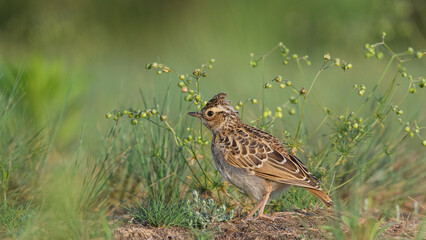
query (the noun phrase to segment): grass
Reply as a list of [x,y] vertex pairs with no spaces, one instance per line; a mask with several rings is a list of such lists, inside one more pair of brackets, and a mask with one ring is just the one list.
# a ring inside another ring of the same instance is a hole
[[[159,62],[150,63],[146,67],[156,75],[156,88],[149,95],[144,88],[140,90],[141,100],[131,106],[119,107],[106,114],[112,126],[104,136],[96,136],[96,149],[89,151],[84,147],[93,139],[86,136],[86,129],[82,128],[79,139],[74,145],[70,154],[61,156],[56,149],[57,133],[66,118],[66,111],[77,97],[69,94],[62,107],[55,105],[60,113],[55,119],[55,123],[38,128],[27,119],[35,113],[26,111],[25,88],[22,72],[0,76],[10,84],[0,95],[0,237],[25,238],[110,238],[113,231],[112,219],[118,214],[129,212],[139,222],[155,227],[181,226],[191,228],[196,239],[210,239],[212,232],[202,230],[217,222],[231,220],[235,216],[245,216],[244,208],[253,205],[248,198],[233,187],[223,182],[214,165],[209,147],[211,135],[201,124],[186,116],[186,112],[202,108],[211,96],[204,92],[204,86],[214,71],[215,60],[211,59],[187,75]],[[424,115],[410,97],[424,93],[424,78],[409,71],[411,63],[421,58],[425,51],[409,50],[396,54],[383,37],[379,43],[365,45],[365,54],[376,68],[383,66],[382,74],[367,80],[353,76],[356,86],[348,81],[340,93],[327,84],[327,74],[349,77],[357,66],[326,53],[318,70],[312,74],[310,57],[291,52],[282,42],[265,54],[257,57],[253,54],[249,62],[254,72],[261,71],[264,77],[260,79],[247,79],[249,83],[260,87],[258,95],[234,101],[235,108],[239,110],[244,121],[270,132],[282,140],[291,151],[299,156],[331,195],[336,204],[336,222],[324,228],[342,238],[375,239],[389,227],[381,225],[382,221],[398,214],[395,206],[412,205],[414,198],[417,207],[413,217],[424,219],[424,196],[418,184],[425,180],[426,165],[421,154],[424,150]],[[270,202],[267,211],[272,212],[293,209],[309,209],[322,207],[321,203],[304,189],[291,187],[285,195]],[[279,61],[284,63],[288,76],[266,72],[269,58],[275,60],[274,54],[280,55]],[[330,107],[322,102],[325,93],[336,102],[341,102],[345,107]],[[48,76],[64,76],[59,67],[57,71],[47,72]],[[228,91],[229,98],[239,99],[238,93]],[[198,193],[190,198],[194,189]],[[411,209],[404,207],[405,214]]]

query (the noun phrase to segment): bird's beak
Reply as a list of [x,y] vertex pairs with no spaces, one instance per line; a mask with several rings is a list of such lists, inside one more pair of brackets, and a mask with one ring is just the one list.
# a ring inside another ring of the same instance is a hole
[[201,118],[201,113],[199,112],[188,112],[188,115],[199,118]]

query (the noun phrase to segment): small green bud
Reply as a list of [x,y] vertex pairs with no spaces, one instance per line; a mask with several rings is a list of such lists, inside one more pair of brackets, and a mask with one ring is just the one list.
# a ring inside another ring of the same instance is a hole
[[253,99],[251,100],[252,104],[257,104],[258,102],[258,100],[257,99]]
[[283,80],[281,76],[276,76],[274,80],[277,82],[281,82]]
[[376,58],[380,60],[383,58],[384,54],[382,52],[378,52],[376,55]]
[[359,90],[358,93],[358,95],[363,96],[365,92],[365,90]]
[[402,75],[403,77],[407,77],[407,73],[405,72],[403,72]]
[[241,101],[239,101],[238,104],[238,106],[243,106],[243,102]]
[[258,65],[256,61],[250,61],[250,66],[253,67],[257,67],[257,65]]
[[279,105],[276,109],[276,112],[282,112],[282,109]]
[[346,66],[347,69],[352,69],[352,67],[353,67],[351,63],[348,63]]
[[291,115],[295,115],[296,114],[296,110],[293,108],[292,107],[289,111],[290,116]]
[[156,72],[158,73],[156,74],[161,75],[162,73],[162,71],[160,70]]
[[161,115],[160,118],[160,120],[164,122],[167,118],[167,116],[163,115]]
[[419,85],[420,88],[424,88],[425,86],[425,82],[420,82]]
[[402,115],[403,114],[403,110],[399,109],[401,110],[399,110],[395,113],[398,115]]
[[145,118],[147,115],[147,113],[145,112],[143,112],[140,114],[141,118]]
[[413,88],[409,88],[409,92],[412,94],[416,93],[416,89],[412,87]]
[[272,87],[272,84],[269,82],[267,82],[264,87],[264,88],[268,89]]
[[178,83],[179,88],[180,87],[184,87],[186,85],[185,82],[181,81]]
[[194,90],[189,90],[189,94],[192,95],[195,93]]
[[300,90],[300,94],[305,95],[307,92],[305,88],[303,88]]
[[339,58],[335,58],[334,60],[334,64],[337,66],[340,66],[340,59]]
[[203,143],[203,145],[208,145],[209,144],[208,140],[205,140]]
[[125,109],[124,111],[123,109],[123,114],[128,114],[129,112],[129,111]]
[[360,126],[356,123],[354,123],[353,126],[354,129],[358,129],[359,127]]
[[115,116],[112,118],[116,121],[119,119],[117,118],[119,117]]
[[309,61],[306,61],[306,63],[309,67],[310,66],[313,64]]
[[237,105],[233,108],[235,108],[235,110],[239,111],[240,110],[240,106]]
[[187,138],[188,141],[192,141],[193,139],[192,135],[189,135]]
[[215,63],[215,58],[212,58],[208,61],[211,63]]
[[298,103],[298,99],[293,96],[292,95],[289,99],[289,101],[293,104],[297,104]]
[[284,65],[288,65],[288,61],[286,60],[284,60],[283,63]]
[[191,102],[192,100],[192,96],[193,95],[190,94],[186,95],[185,100],[186,101]]
[[152,64],[146,64],[146,69],[151,69],[152,68]]
[[151,112],[152,114],[156,114],[157,112],[157,110],[156,109],[152,109]]
[[286,84],[287,86],[291,86],[292,84],[292,82],[291,81],[287,81]]
[[157,62],[153,62],[152,65],[153,68],[157,68],[158,67],[158,63]]
[[208,65],[208,67],[207,65],[208,69],[212,69],[213,67],[213,65]]
[[411,47],[410,46],[407,50],[408,55],[409,54],[413,54],[414,53],[414,49]]
[[185,75],[181,74],[180,76],[179,74],[179,79],[182,80],[185,78]]
[[205,71],[203,71],[202,74],[203,77],[207,77],[207,72]]
[[366,90],[366,87],[363,83],[360,88],[362,90]]
[[138,121],[139,120],[133,119],[131,121],[132,126],[133,125],[137,125]]
[[353,86],[354,89],[357,89],[358,87],[357,83],[356,85],[355,83]]
[[404,128],[405,133],[406,132],[410,132],[410,130],[411,130],[409,126],[408,126]]
[[292,59],[297,59],[298,58],[298,54],[293,54],[292,57]]
[[286,88],[285,87],[285,84],[281,84],[278,86],[282,89]]
[[108,112],[109,113],[106,113],[105,117],[108,119],[112,117],[112,114]]
[[417,52],[416,55],[417,58],[419,59],[423,57],[423,53],[421,52]]
[[423,140],[422,143],[423,146],[426,146],[426,140]]
[[129,118],[133,118],[134,116],[134,114],[133,113],[129,113],[128,116]]
[[275,117],[280,118],[284,117],[283,116],[282,112],[276,112],[275,115]]
[[201,99],[200,95],[196,95],[195,98],[196,101],[200,101]]

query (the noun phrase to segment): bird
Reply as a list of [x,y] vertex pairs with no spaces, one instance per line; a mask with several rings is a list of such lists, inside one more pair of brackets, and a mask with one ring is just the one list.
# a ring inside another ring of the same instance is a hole
[[[194,112],[188,112],[189,115],[200,119],[205,126],[212,132],[213,137],[211,145],[212,155],[217,169],[224,179],[236,186],[239,190],[244,192],[258,203],[250,213],[246,216],[245,220],[256,220],[262,218],[274,221],[276,218],[264,214],[264,209],[272,194],[277,195],[292,185],[305,188],[319,199],[328,207],[333,205],[332,199],[321,189],[319,181],[295,155],[290,152],[284,147],[283,143],[269,133],[252,126],[246,124],[239,118],[238,113],[232,105],[230,101],[226,99],[227,94],[222,92],[217,94],[210,100],[206,104],[200,111]],[[258,214],[254,218],[252,217],[259,210]]]

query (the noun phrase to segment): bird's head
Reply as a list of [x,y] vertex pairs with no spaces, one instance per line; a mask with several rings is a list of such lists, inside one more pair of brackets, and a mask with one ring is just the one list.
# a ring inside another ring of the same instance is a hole
[[227,95],[226,93],[219,93],[212,98],[204,107],[204,108],[197,112],[189,112],[188,114],[195,117],[199,118],[207,128],[209,128],[213,133],[221,130],[227,124],[231,123],[235,121],[239,121],[238,115],[238,111],[235,110],[233,106],[230,105],[230,101],[225,99]]

